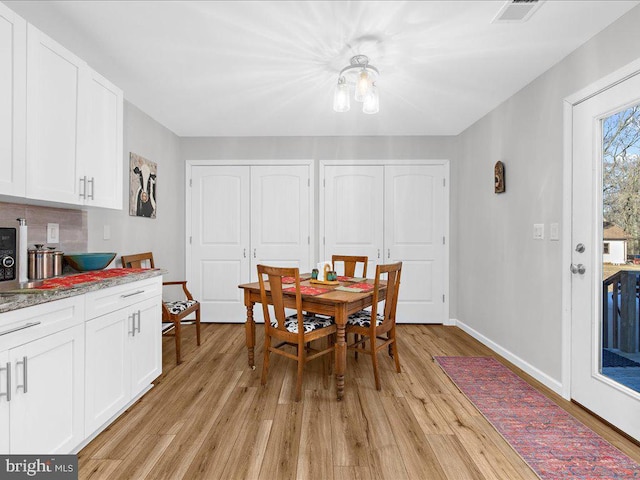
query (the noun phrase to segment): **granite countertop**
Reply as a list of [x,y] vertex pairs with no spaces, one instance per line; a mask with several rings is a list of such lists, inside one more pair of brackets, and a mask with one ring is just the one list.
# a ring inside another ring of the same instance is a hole
[[[90,292],[155,277],[160,276],[167,272],[162,269],[133,269],[125,274],[101,279],[102,278],[93,279],[71,286],[63,286],[46,289],[29,289],[29,293],[22,293],[4,292],[0,293],[0,314],[11,311],[53,301],[84,294]],[[76,274],[57,277],[48,280],[64,282],[66,280],[72,281],[75,277],[79,277],[83,274]]]

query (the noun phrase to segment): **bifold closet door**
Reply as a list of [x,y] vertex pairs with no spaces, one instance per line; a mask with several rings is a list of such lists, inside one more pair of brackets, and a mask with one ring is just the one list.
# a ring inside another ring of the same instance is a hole
[[324,167],[324,219],[324,237],[321,241],[321,260],[330,260],[333,254],[350,255],[366,255],[369,259],[367,270],[368,276],[374,278],[376,264],[382,262],[383,246],[384,166],[359,166],[337,165]]
[[202,321],[213,322],[240,322],[246,320],[246,310],[243,303],[242,291],[237,286],[250,280],[250,166],[193,166],[192,171],[191,204],[192,241],[191,246],[191,268],[188,286],[195,298],[201,302]]
[[[235,166],[192,166],[191,211],[192,236],[189,286],[193,294],[202,304],[202,322],[245,322],[246,310],[239,284],[257,281],[256,265],[260,263],[277,266],[298,266],[302,274],[311,270],[311,229],[313,214],[309,165]],[[261,306],[254,307],[254,319],[259,322],[262,318]]]
[[440,165],[414,165],[410,166],[385,166],[385,213],[384,217],[385,233],[385,254],[384,263],[403,261],[400,292],[397,308],[398,321],[404,323],[442,323],[446,322],[445,296],[445,261],[446,257],[445,218],[446,211],[444,193],[444,167]]
[[310,272],[310,230],[313,217],[310,208],[312,200],[310,196],[309,166],[303,165],[279,166],[251,166],[251,281],[257,281],[257,265],[261,264],[284,267],[298,267],[301,273]]

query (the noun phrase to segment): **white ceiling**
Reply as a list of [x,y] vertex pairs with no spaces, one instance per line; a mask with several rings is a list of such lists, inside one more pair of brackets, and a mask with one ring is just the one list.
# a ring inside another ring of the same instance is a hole
[[[505,1],[148,1],[8,1],[3,2],[71,50],[124,90],[126,99],[180,136],[310,136],[355,135],[453,135],[458,134],[636,5],[638,1],[548,0],[524,23],[491,23]],[[380,113],[366,116],[355,105],[348,113],[334,113],[331,104],[338,71],[356,54],[366,54],[379,70]]]

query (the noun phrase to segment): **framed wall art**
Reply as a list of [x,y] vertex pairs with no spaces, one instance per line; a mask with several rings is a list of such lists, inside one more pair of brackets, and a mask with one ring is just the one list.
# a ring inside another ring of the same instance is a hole
[[151,218],[156,218],[156,209],[157,211],[156,196],[157,164],[131,152],[130,155],[130,176],[129,215]]

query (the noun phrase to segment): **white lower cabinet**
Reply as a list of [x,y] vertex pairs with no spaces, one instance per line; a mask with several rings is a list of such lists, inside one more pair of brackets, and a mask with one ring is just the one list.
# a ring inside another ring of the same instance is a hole
[[88,321],[86,325],[86,362],[85,435],[90,435],[112,418],[134,397],[148,387],[161,372],[161,344],[158,340],[161,334],[161,323],[159,316],[161,309],[161,301],[159,297],[150,299]]
[[10,430],[11,453],[23,454],[60,453],[68,453],[84,439],[83,381],[84,377],[84,325],[78,325],[10,350],[9,354],[13,371],[13,394],[10,406]]
[[161,352],[161,277],[147,281],[137,282],[87,294],[87,316],[100,315],[86,321],[85,424],[85,436],[92,435],[146,388],[161,374],[162,363]]
[[9,423],[9,403],[11,387],[10,382],[11,376],[10,375],[11,368],[9,362],[9,355],[7,351],[3,352],[0,352],[0,426],[6,427],[8,428],[0,428],[0,453],[4,453],[9,452],[9,431],[8,427]]
[[84,299],[80,296],[22,309],[3,314],[0,332],[0,367],[0,452],[17,454],[68,453],[84,439]]
[[104,428],[127,406],[148,388],[153,380],[161,374],[161,303],[162,277],[156,277],[0,314],[0,454],[71,454]]

